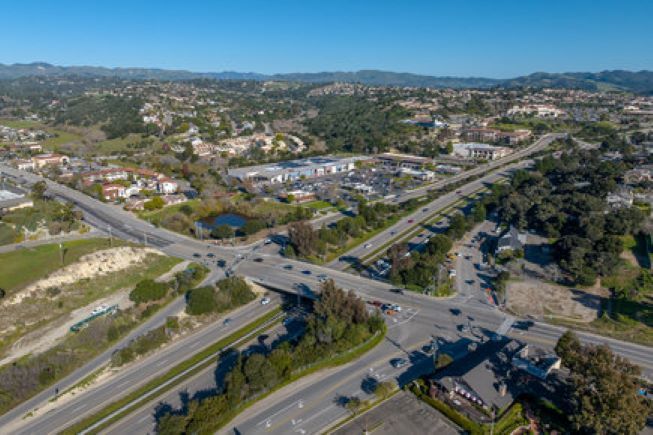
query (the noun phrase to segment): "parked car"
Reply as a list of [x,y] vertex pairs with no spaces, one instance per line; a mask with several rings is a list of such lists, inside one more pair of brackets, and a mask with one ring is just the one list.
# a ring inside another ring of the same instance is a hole
[[265,297],[261,299],[261,305],[266,305],[270,303],[270,299],[267,297]]
[[259,257],[256,258],[252,261],[259,263],[260,263],[264,261],[263,258]]
[[209,258],[214,258],[215,256],[215,254],[213,253],[208,253],[206,256]]
[[287,264],[282,267],[287,270],[291,270],[293,269],[293,265],[289,264]]
[[389,290],[393,293],[401,294],[404,294],[404,290],[400,288],[393,288]]
[[396,358],[390,361],[391,365],[395,368],[401,368],[407,365],[408,363],[408,361],[406,359],[402,358]]

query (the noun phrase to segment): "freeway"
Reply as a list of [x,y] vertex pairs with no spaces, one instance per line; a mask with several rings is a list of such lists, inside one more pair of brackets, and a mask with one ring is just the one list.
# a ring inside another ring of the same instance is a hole
[[432,189],[438,189],[452,183],[462,181],[472,176],[486,174],[509,163],[519,160],[543,150],[554,141],[559,139],[563,139],[567,137],[567,133],[550,133],[545,135],[529,146],[516,151],[503,158],[492,161],[469,170],[429,185],[426,185],[407,192],[400,196],[404,200],[417,197],[422,196]]
[[[117,207],[97,201],[81,193],[47,180],[49,192],[73,202],[84,212],[85,218],[92,226],[110,231],[114,236],[155,245],[170,255],[192,260],[198,252],[204,259],[209,252],[226,261],[233,270],[266,286],[303,297],[314,298],[319,289],[318,276],[323,275],[333,278],[339,286],[354,290],[365,299],[399,304],[406,308],[407,317],[393,318],[388,341],[358,361],[338,369],[338,378],[362,376],[365,370],[382,368],[389,357],[386,343],[391,343],[392,349],[408,349],[417,342],[427,340],[432,336],[454,341],[460,338],[458,328],[461,324],[473,322],[474,326],[486,331],[498,331],[512,336],[512,317],[506,316],[494,307],[480,299],[463,301],[459,298],[439,300],[416,294],[403,295],[392,293],[388,284],[363,278],[337,270],[285,259],[260,251],[261,263],[249,259],[250,248],[225,249],[154,227]],[[130,334],[128,338],[60,382],[60,391],[70,387],[108,361],[112,352],[130,339],[163,322],[166,316],[175,314],[183,309],[184,299],[180,298]],[[649,348],[580,332],[581,340],[592,343],[607,342],[616,352],[641,366],[648,375],[652,370],[653,353]],[[517,332],[520,339],[543,346],[552,347],[563,329],[543,324],[536,324],[531,328]],[[18,418],[50,399],[50,392],[44,392],[0,417],[0,426]],[[32,183],[41,179],[37,176],[18,171],[0,164],[0,171]],[[301,395],[317,391],[315,387],[300,382],[299,387],[291,389]],[[102,399],[89,397],[82,403],[90,410],[102,406]],[[68,422],[76,411],[71,409],[51,413]],[[528,148],[529,152],[535,152],[557,137],[547,136],[536,143],[537,149]],[[315,403],[327,410],[332,404],[333,397],[324,397]],[[223,273],[211,264],[211,273],[207,281],[218,279]],[[388,229],[379,235],[378,244],[392,237],[393,229]],[[241,417],[245,428],[254,411],[261,407],[257,406]],[[458,189],[467,194],[475,189],[468,184]],[[45,416],[38,416],[28,424],[39,425]],[[116,384],[111,394],[119,395],[123,386]],[[188,355],[176,354],[170,361],[178,361]],[[167,367],[165,363],[152,369],[160,372]],[[43,421],[44,427],[54,428],[55,424]],[[322,417],[310,417],[317,424]],[[280,393],[270,396],[277,399],[284,394]],[[259,415],[264,415],[268,408],[264,408]],[[490,170],[484,166],[479,173]],[[432,213],[436,210],[430,210],[418,212]],[[465,173],[465,178],[473,174]],[[283,431],[289,428],[282,425]],[[450,178],[448,182],[458,181]],[[454,315],[459,310],[462,314]]]
[[[237,360],[237,352],[228,352],[216,361],[216,365],[212,365],[207,367],[160,396],[150,401],[124,418],[99,433],[112,434],[143,434],[154,433],[155,417],[157,410],[162,403],[175,409],[179,409],[184,406],[186,398],[203,397],[216,391],[223,387],[223,381],[225,376]],[[282,340],[290,340],[303,332],[304,328],[302,322],[294,320],[287,323],[276,325],[248,342],[234,348],[246,354],[266,352],[276,343]],[[304,316],[302,312],[294,308],[288,313],[293,319]]]
[[432,201],[421,206],[414,212],[402,218],[390,227],[371,238],[364,244],[359,245],[338,258],[330,262],[327,266],[338,270],[345,270],[355,261],[384,245],[388,241],[418,225],[419,223],[428,219],[438,211],[450,206],[464,196],[469,195],[487,185],[495,182],[501,178],[506,177],[511,171],[528,166],[531,161],[523,161],[510,164],[499,171],[491,172],[495,169],[514,161],[544,149],[553,141],[566,136],[562,134],[550,134],[544,136],[529,147],[518,151],[502,159],[497,160],[430,185],[407,192],[392,200],[395,203],[426,194],[428,190],[437,189],[466,179],[470,177],[482,174],[488,174],[462,186],[457,190],[438,197]]
[[[120,370],[109,380],[98,384],[87,390],[76,393],[74,397],[68,397],[51,402],[44,406],[44,410],[33,417],[24,419],[18,418],[10,418],[10,413],[0,417],[0,426],[16,434],[54,433],[89,414],[102,408],[123,395],[126,395],[195,353],[227,336],[278,305],[280,301],[279,297],[272,297],[269,305],[261,305],[258,300],[225,315],[215,322],[165,347],[161,350]],[[232,321],[226,326],[222,320],[227,317]],[[46,391],[48,399],[52,398],[53,391]]]

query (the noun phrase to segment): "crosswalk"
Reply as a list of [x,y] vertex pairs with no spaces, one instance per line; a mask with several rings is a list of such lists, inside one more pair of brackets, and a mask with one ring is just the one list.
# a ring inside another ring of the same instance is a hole
[[515,320],[516,319],[512,316],[507,316],[499,327],[497,328],[496,333],[500,335],[506,335],[512,326]]

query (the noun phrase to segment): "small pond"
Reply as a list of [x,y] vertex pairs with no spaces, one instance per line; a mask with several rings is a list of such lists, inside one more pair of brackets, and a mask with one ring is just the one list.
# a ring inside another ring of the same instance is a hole
[[204,228],[210,230],[218,226],[223,225],[228,225],[235,229],[240,229],[247,222],[247,218],[241,215],[236,214],[232,213],[224,213],[219,215],[206,217],[198,221],[197,224],[201,225],[203,229]]

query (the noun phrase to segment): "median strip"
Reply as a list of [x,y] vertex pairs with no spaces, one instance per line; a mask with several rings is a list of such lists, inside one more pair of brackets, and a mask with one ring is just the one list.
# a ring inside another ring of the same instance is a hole
[[228,347],[240,344],[259,334],[280,320],[284,315],[280,307],[277,308],[262,316],[221,340],[207,347],[190,358],[181,362],[164,374],[152,380],[143,386],[107,406],[98,412],[67,428],[60,433],[64,434],[79,434],[96,433],[124,417],[159,395],[171,389],[186,379],[214,363],[216,358]]

